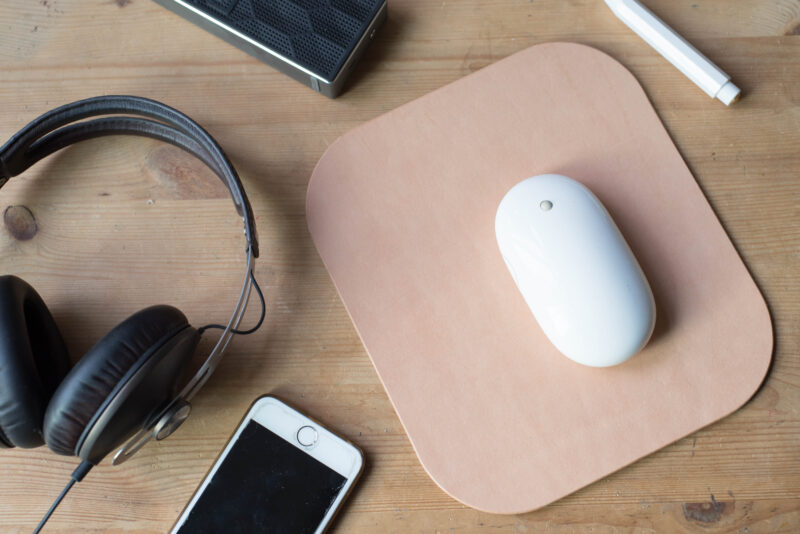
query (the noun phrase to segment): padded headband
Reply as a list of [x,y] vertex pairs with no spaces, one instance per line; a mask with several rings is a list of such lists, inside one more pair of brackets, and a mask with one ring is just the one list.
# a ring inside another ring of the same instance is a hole
[[[69,145],[85,140],[108,135],[136,135],[157,139],[178,147],[197,157],[213,170],[226,186],[243,221],[248,246],[254,257],[258,257],[259,251],[254,218],[251,206],[236,171],[221,148],[208,132],[187,116],[170,107],[150,99],[132,96],[102,96],[79,101],[54,109],[37,118],[12,137],[0,150],[0,188],[10,178],[23,172],[43,158]],[[107,117],[80,122],[84,119],[101,116],[127,114],[139,116]]]

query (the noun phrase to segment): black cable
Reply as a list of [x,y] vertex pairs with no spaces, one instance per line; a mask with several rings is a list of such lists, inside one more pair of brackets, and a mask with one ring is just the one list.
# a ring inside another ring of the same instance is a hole
[[55,510],[75,483],[81,481],[91,469],[94,465],[86,461],[82,461],[82,462],[71,475],[71,479],[51,506],[46,514],[40,522],[34,532],[34,534],[38,534],[42,529]]
[[[261,327],[265,319],[266,311],[266,305],[264,296],[255,278],[252,269],[249,275],[259,297],[261,305],[261,314],[259,319],[255,326],[247,330],[243,330],[231,329],[231,333],[239,335],[248,335],[253,333]],[[198,329],[198,333],[202,335],[206,329],[219,329],[224,330],[228,327],[218,324],[209,324]]]

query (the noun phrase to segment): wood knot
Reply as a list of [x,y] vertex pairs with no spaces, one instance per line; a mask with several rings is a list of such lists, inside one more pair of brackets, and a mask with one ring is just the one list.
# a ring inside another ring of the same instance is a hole
[[710,524],[719,522],[724,515],[732,513],[735,505],[735,502],[718,502],[712,493],[710,502],[706,502],[684,503],[682,507],[684,516],[687,521],[693,521],[704,524]]
[[32,239],[36,234],[38,230],[38,226],[33,213],[28,207],[21,205],[7,206],[4,212],[4,223],[6,228],[13,237],[20,241],[26,241]]

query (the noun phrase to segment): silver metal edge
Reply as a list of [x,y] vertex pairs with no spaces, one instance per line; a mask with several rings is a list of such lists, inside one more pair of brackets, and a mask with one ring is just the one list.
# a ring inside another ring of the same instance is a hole
[[368,43],[372,40],[372,33],[385,22],[387,17],[388,5],[388,0],[384,1],[376,14],[361,36],[359,40],[353,48],[350,54],[341,67],[333,81],[327,84],[332,90],[328,92],[320,91],[327,96],[335,97],[341,92],[342,86],[349,74],[349,71],[364,52]]
[[117,465],[123,463],[129,459],[154,437],[153,429],[162,416],[170,410],[174,404],[180,400],[188,402],[199,390],[210,377],[220,360],[234,334],[232,330],[237,329],[245,313],[252,288],[252,281],[251,274],[255,267],[255,258],[251,249],[248,245],[247,254],[246,270],[241,291],[232,315],[226,327],[209,355],[190,381],[186,384],[179,394],[155,417],[120,448],[113,457],[112,464]]
[[327,84],[332,82],[314,73],[282,55],[258,42],[235,29],[214,18],[208,14],[188,4],[181,0],[165,0],[178,4],[183,8],[192,12],[201,17],[210,23],[219,27],[229,32],[253,46],[302,72]]
[[[261,43],[245,35],[221,21],[181,0],[154,0],[156,3],[198,25],[229,44],[247,53],[288,76],[308,86],[327,97],[334,98],[340,94],[354,64],[363,54],[374,33],[387,19],[388,1],[384,1],[340,68],[333,80],[329,80],[312,72]],[[243,46],[245,43],[254,49],[249,49]],[[311,77],[304,80],[304,75]]]
[[143,377],[162,360],[151,357],[163,350],[172,350],[182,343],[188,342],[191,338],[187,337],[188,329],[184,328],[156,349],[151,352],[147,360],[129,376],[123,377],[122,385],[109,400],[107,405],[101,407],[101,411],[97,413],[96,419],[92,419],[80,437],[76,445],[75,455],[82,458],[87,446],[93,445],[115,412],[128,397],[131,391],[139,385]]
[[234,334],[232,330],[237,329],[245,313],[252,288],[252,280],[251,275],[255,267],[255,258],[252,252],[252,248],[248,246],[246,269],[241,292],[232,316],[212,351],[195,375],[186,385],[177,397],[188,402],[208,379],[215,369]]

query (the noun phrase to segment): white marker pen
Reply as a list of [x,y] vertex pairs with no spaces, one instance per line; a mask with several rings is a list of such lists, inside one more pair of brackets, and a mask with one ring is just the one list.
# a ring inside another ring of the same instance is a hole
[[722,101],[725,105],[729,105],[737,100],[740,94],[740,89],[730,81],[730,77],[650,11],[636,0],[604,0],[616,16],[709,95]]

